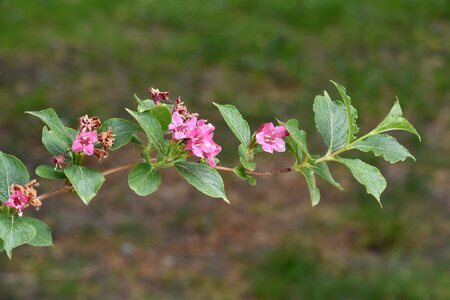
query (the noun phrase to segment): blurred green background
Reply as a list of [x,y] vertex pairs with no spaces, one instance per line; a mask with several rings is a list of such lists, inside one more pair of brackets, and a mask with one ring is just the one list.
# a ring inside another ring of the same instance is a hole
[[[450,3],[446,0],[384,0],[374,1],[302,0],[118,1],[102,0],[0,0],[0,149],[22,158],[30,170],[50,159],[40,142],[41,124],[23,111],[54,107],[68,125],[76,126],[76,117],[86,113],[106,118],[126,115],[123,107],[134,107],[133,92],[145,97],[150,86],[170,91],[173,96],[182,95],[190,107],[217,125],[217,141],[225,148],[220,159],[226,164],[236,164],[236,142],[210,101],[236,104],[255,129],[263,122],[297,117],[308,134],[312,149],[318,152],[325,150],[313,125],[312,101],[324,89],[337,96],[329,80],[334,80],[346,86],[359,113],[361,131],[368,131],[382,119],[398,95],[406,116],[423,136],[422,144],[410,134],[394,134],[417,158],[393,166],[365,155],[354,153],[377,165],[388,179],[388,187],[382,197],[383,209],[339,166],[332,166],[335,176],[346,187],[344,192],[337,192],[321,181],[322,202],[312,210],[304,179],[294,174],[259,180],[257,187],[251,187],[231,176],[225,176],[231,205],[205,197],[186,184],[171,170],[164,172],[163,185],[157,193],[148,198],[137,198],[126,186],[126,174],[112,176],[88,209],[73,194],[51,199],[35,215],[52,225],[56,247],[46,249],[19,248],[10,262],[4,255],[0,259],[0,299],[450,299],[450,160]],[[131,146],[107,159],[99,168],[105,168],[138,157],[139,153]],[[272,169],[290,162],[266,156],[260,162],[261,169]],[[41,180],[42,191],[56,186]]]

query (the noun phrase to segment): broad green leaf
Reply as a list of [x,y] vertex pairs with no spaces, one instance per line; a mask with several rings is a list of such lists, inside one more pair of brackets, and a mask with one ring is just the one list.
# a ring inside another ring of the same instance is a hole
[[124,146],[129,143],[135,133],[141,130],[138,126],[124,119],[118,118],[113,118],[105,121],[99,130],[100,133],[106,131],[110,128],[115,136],[115,142],[111,149],[112,150],[116,150]]
[[376,134],[378,135],[371,136],[363,140],[356,143],[352,148],[365,152],[373,152],[375,156],[381,156],[387,161],[391,163],[395,163],[399,161],[404,161],[407,157],[411,157],[414,161],[415,159],[407,149],[403,146],[393,137],[389,135],[385,134]]
[[161,104],[149,110],[156,119],[160,122],[161,126],[161,127],[164,132],[168,130],[168,126],[171,122],[172,118],[172,115],[170,110],[168,106],[164,104]]
[[155,107],[157,107],[156,106],[153,100],[147,99],[145,100],[141,100],[141,101],[138,105],[137,111],[140,113],[146,111],[147,111]]
[[0,253],[4,251],[4,245],[2,244],[4,244],[2,239],[0,239]]
[[314,164],[309,167],[312,170],[318,175],[329,183],[335,187],[340,190],[343,190],[342,186],[337,182],[336,182],[331,173],[326,162],[319,162],[321,163]]
[[36,234],[33,239],[28,242],[27,243],[33,246],[40,247],[51,246],[53,245],[51,232],[49,226],[45,223],[37,219],[29,217],[22,217],[21,220],[27,223],[32,226],[36,229]]
[[303,151],[302,150],[293,140],[293,139],[288,136],[288,137],[285,138],[287,150],[294,154],[296,159],[296,164],[298,164],[302,162],[303,155]]
[[41,165],[36,168],[35,173],[39,176],[43,178],[52,179],[66,179],[66,176],[63,171],[54,168],[54,167],[46,165]]
[[56,134],[54,130],[50,130],[45,126],[43,127],[42,136],[42,142],[46,149],[54,156],[59,155],[71,149],[67,141]]
[[56,113],[53,109],[49,108],[44,110],[38,111],[30,111],[26,112],[39,118],[51,129],[49,130],[53,130],[56,135],[60,137],[64,140],[69,143],[72,142],[73,138],[70,131],[67,130]]
[[9,258],[11,258],[13,249],[19,246],[29,242],[35,237],[36,233],[35,227],[31,225],[26,222],[21,218],[15,215],[0,215],[0,237],[3,241],[3,246]]
[[128,178],[128,182],[130,187],[137,195],[141,196],[145,196],[149,195],[157,190],[161,182],[161,177],[159,171],[151,166],[150,164],[146,163],[139,163],[133,168],[129,174]]
[[247,174],[245,168],[243,167],[244,166],[234,167],[233,171],[238,177],[246,181],[251,185],[256,185],[256,179],[254,176]]
[[309,189],[312,206],[316,206],[320,201],[320,190],[317,188],[315,180],[314,171],[310,169],[306,168],[302,170],[301,171],[301,172],[304,176],[307,182],[308,187]]
[[328,147],[330,152],[337,150],[345,146],[347,142],[348,127],[347,116],[345,106],[341,101],[332,101],[326,91],[323,96],[320,95],[316,96],[313,107],[315,115],[314,119],[316,124],[316,127],[321,135],[323,140]]
[[256,168],[256,164],[257,163],[253,162],[253,155],[249,154],[248,151],[247,147],[244,145],[242,144],[238,146],[238,149],[240,161],[243,167],[249,170],[254,171]]
[[414,134],[421,140],[421,138],[417,131],[407,119],[403,118],[403,114],[398,99],[394,104],[387,116],[385,118],[372,132],[376,133],[380,133],[395,130],[400,130],[407,131]]
[[309,154],[307,146],[306,137],[306,132],[302,130],[299,129],[299,121],[295,119],[290,119],[285,123],[278,121],[279,124],[285,126],[285,127],[289,134],[288,138],[292,139],[300,148],[303,152]]
[[176,162],[175,166],[178,172],[193,186],[203,193],[211,197],[224,199],[228,204],[229,202],[225,193],[224,185],[223,180],[219,173],[214,169],[208,165],[203,163],[183,162]]
[[20,160],[13,156],[0,151],[0,201],[4,203],[10,198],[10,186],[13,184],[18,184],[23,185],[30,181],[29,173],[24,165]]
[[333,81],[331,81],[335,86],[341,96],[342,99],[344,103],[347,115],[348,127],[349,128],[347,136],[347,144],[348,144],[356,138],[355,134],[359,133],[359,129],[357,125],[356,120],[358,117],[357,111],[351,104],[351,99],[346,93],[346,88],[343,86]]
[[65,174],[73,186],[76,192],[85,204],[87,205],[97,193],[101,186],[105,180],[104,176],[99,172],[95,170],[85,167],[76,165],[67,166],[64,170]]
[[218,103],[213,103],[218,109],[227,124],[239,141],[246,147],[247,147],[249,143],[251,138],[251,134],[249,125],[247,121],[243,118],[241,114],[235,106],[227,104],[223,105],[217,104]]
[[156,148],[160,153],[164,153],[165,151],[164,133],[158,119],[154,117],[152,113],[147,111],[140,113],[132,111],[133,110],[126,109],[129,114],[135,118],[142,128],[146,134],[149,140]]
[[387,184],[385,179],[377,168],[366,163],[358,159],[353,159],[339,158],[338,161],[344,164],[350,171],[356,180],[360,183],[365,186],[367,193],[373,195],[377,200],[381,207],[380,195],[386,189]]

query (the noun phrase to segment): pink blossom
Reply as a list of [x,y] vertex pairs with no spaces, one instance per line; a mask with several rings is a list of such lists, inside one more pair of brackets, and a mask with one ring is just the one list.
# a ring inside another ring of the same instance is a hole
[[197,118],[193,117],[185,121],[182,117],[178,112],[174,112],[172,115],[172,123],[170,123],[168,128],[173,132],[172,136],[174,140],[180,140],[186,138],[189,132],[195,128],[197,123]]
[[288,132],[284,126],[274,126],[272,122],[268,123],[264,123],[257,131],[256,140],[258,144],[262,145],[262,149],[266,152],[273,153],[273,150],[280,152],[285,152],[285,143],[283,137],[287,136]]
[[14,208],[19,211],[19,216],[22,216],[22,211],[25,207],[25,204],[29,201],[29,197],[25,194],[20,191],[16,190],[17,191],[13,192],[8,200],[5,204],[5,205],[9,207]]
[[190,150],[194,156],[201,158],[206,158],[209,165],[213,166],[217,165],[215,164],[214,157],[222,151],[221,147],[213,141],[213,132],[215,128],[212,124],[206,124],[206,120],[202,120],[204,119],[198,121],[195,128],[190,131],[187,135],[188,141],[186,147],[186,149]]
[[86,155],[90,155],[94,154],[94,143],[98,142],[97,132],[95,131],[92,131],[88,132],[80,132],[76,137],[73,143],[72,147],[72,151],[75,152],[79,152],[83,151]]

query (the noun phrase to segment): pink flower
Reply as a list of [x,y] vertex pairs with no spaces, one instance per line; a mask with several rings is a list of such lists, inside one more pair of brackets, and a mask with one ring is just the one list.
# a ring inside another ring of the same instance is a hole
[[169,98],[169,93],[164,91],[165,92],[160,92],[159,89],[155,89],[152,87],[151,86],[150,93],[152,98],[156,105],[157,104],[163,100],[168,100]]
[[213,141],[213,132],[215,128],[212,124],[206,124],[206,120],[199,120],[196,125],[196,127],[189,132],[186,137],[189,139],[186,146],[186,149],[190,150],[194,156],[201,158],[206,158],[209,165],[214,166],[216,165],[214,158],[217,154],[221,152],[221,147]]
[[288,132],[284,126],[274,126],[272,122],[268,123],[264,123],[257,131],[256,140],[258,144],[262,145],[262,149],[266,152],[273,153],[273,150],[280,152],[285,152],[285,143],[283,137],[287,136]]
[[9,207],[14,208],[19,211],[19,216],[22,216],[23,212],[21,211],[25,208],[25,204],[29,201],[29,197],[25,194],[20,191],[16,190],[15,192],[11,194],[10,199],[9,197],[8,201],[4,204]]
[[196,127],[197,122],[197,118],[193,117],[185,121],[182,117],[178,112],[174,112],[172,115],[172,123],[170,123],[168,128],[173,132],[171,137],[175,140],[180,140],[186,138],[188,133]]
[[94,143],[98,142],[97,132],[95,131],[92,131],[88,132],[80,132],[76,137],[73,143],[72,147],[72,151],[75,152],[79,152],[83,151],[86,155],[90,155],[94,154]]

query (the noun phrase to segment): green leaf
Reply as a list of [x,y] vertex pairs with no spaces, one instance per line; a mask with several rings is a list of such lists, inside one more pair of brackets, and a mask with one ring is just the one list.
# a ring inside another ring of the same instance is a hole
[[313,106],[313,110],[315,114],[314,120],[315,120],[316,127],[321,135],[323,140],[328,147],[330,152],[337,150],[345,146],[347,142],[347,137],[348,127],[346,111],[343,103],[339,101],[332,101],[326,91],[323,96],[320,95],[316,96]]
[[228,204],[229,202],[225,193],[223,180],[219,173],[214,169],[208,165],[203,163],[183,162],[176,162],[175,166],[178,172],[193,186],[203,193],[211,197],[224,199]]
[[56,113],[53,109],[49,108],[44,110],[38,111],[27,111],[26,113],[33,115],[41,119],[50,129],[51,130],[53,130],[55,134],[65,141],[65,142],[70,143],[73,141],[73,137],[70,131],[67,130]]
[[239,141],[246,147],[247,147],[249,143],[251,138],[251,134],[249,125],[247,121],[243,118],[241,114],[235,106],[227,104],[226,105],[222,105],[212,102],[218,109],[227,124]]
[[13,249],[19,246],[29,242],[35,238],[36,232],[35,227],[29,224],[19,217],[14,215],[0,215],[0,237],[3,241],[3,245],[6,252],[9,258],[11,259]]
[[320,190],[317,188],[314,173],[314,171],[308,168],[306,168],[301,170],[301,172],[304,176],[307,182],[308,187],[309,189],[312,206],[316,206],[320,201]]
[[52,246],[53,244],[51,232],[49,226],[43,222],[37,219],[29,217],[22,217],[21,220],[28,224],[32,226],[36,229],[36,234],[33,239],[28,242],[27,243],[33,246],[39,247]]
[[99,189],[105,180],[104,176],[99,172],[95,170],[85,167],[76,165],[67,166],[64,170],[65,174],[73,186],[75,190],[84,203],[87,205],[97,193]]
[[238,146],[238,149],[240,161],[243,167],[249,170],[254,171],[256,168],[256,164],[257,163],[253,162],[253,155],[248,153],[248,148],[244,145],[242,144]]
[[377,200],[381,207],[380,195],[386,189],[387,184],[385,179],[377,168],[366,163],[358,159],[351,159],[339,158],[337,161],[344,164],[350,171],[356,180],[360,183],[365,186],[367,193],[373,195]]
[[147,111],[156,107],[156,106],[153,100],[145,99],[147,100],[139,100],[142,101],[138,104],[138,108],[137,109],[139,113],[141,113]]
[[357,111],[351,104],[351,99],[346,93],[346,88],[343,86],[333,81],[331,81],[335,86],[341,96],[342,99],[344,103],[347,115],[348,127],[349,128],[347,136],[347,144],[348,144],[356,138],[355,134],[359,133],[359,129],[357,125],[356,120],[358,117]]
[[319,162],[321,163],[314,164],[309,167],[312,170],[318,175],[329,183],[335,187],[340,190],[343,190],[342,186],[337,182],[336,182],[331,173],[326,162]]
[[4,244],[2,239],[0,239],[0,253],[4,251]]
[[420,136],[416,130],[408,120],[402,117],[403,114],[398,99],[394,104],[390,111],[383,121],[371,132],[376,133],[380,133],[395,130],[400,130],[407,131],[414,134],[421,140]]
[[289,135],[287,138],[292,140],[295,144],[299,146],[301,150],[309,156],[308,148],[307,147],[306,136],[307,136],[305,131],[299,129],[299,121],[295,119],[290,119],[285,123],[278,121],[279,124],[285,126],[286,130],[288,131]]
[[371,136],[363,140],[356,143],[352,148],[365,152],[373,152],[375,156],[381,156],[387,161],[391,163],[395,163],[399,161],[403,161],[410,156],[414,161],[415,159],[407,149],[403,146],[393,137],[389,135],[385,134],[376,134],[378,135]]
[[0,202],[5,203],[10,197],[10,186],[13,184],[17,184],[22,185],[28,183],[30,180],[29,174],[25,166],[20,160],[13,156],[0,151]]
[[133,168],[129,174],[128,178],[128,182],[130,187],[137,195],[141,196],[145,196],[149,195],[157,190],[161,182],[161,177],[159,171],[149,164],[147,163],[139,163]]
[[41,165],[36,168],[35,173],[39,176],[43,178],[52,179],[66,179],[66,176],[63,171],[54,168],[54,167],[46,165]]
[[142,128],[146,134],[149,140],[156,148],[160,153],[164,153],[165,151],[164,133],[158,120],[154,117],[152,113],[147,111],[140,113],[132,111],[133,110],[126,109],[129,114],[135,118]]
[[171,111],[169,110],[168,106],[164,104],[161,104],[149,110],[152,114],[159,122],[161,126],[161,127],[164,132],[168,130],[168,125],[171,123],[172,117]]
[[135,133],[141,130],[138,126],[124,119],[118,118],[113,118],[105,121],[99,130],[100,133],[107,131],[110,127],[115,137],[115,142],[111,149],[112,150],[116,150],[124,146],[129,143]]
[[238,177],[244,180],[248,183],[253,186],[256,185],[257,182],[255,177],[251,175],[247,174],[245,168],[243,167],[244,166],[234,167],[233,171]]
[[47,130],[49,129],[45,126],[43,127],[42,136],[42,142],[46,149],[54,156],[59,155],[71,149],[69,145],[65,139],[63,139],[52,130]]

